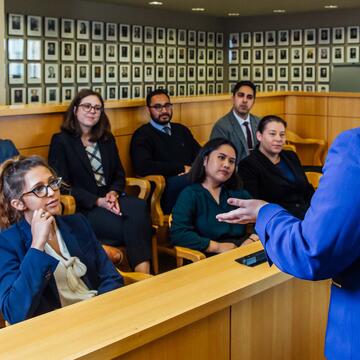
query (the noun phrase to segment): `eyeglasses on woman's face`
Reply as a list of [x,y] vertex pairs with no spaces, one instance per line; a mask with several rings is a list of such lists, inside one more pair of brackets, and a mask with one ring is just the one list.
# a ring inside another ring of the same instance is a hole
[[48,190],[49,186],[53,191],[56,191],[60,190],[62,179],[61,177],[57,177],[50,180],[48,184],[46,186],[45,184],[39,185],[35,187],[31,190],[22,194],[20,198],[21,198],[26,195],[33,194],[37,197],[42,198],[48,196]]
[[95,113],[100,113],[103,109],[104,108],[100,105],[93,105],[90,103],[83,103],[78,105],[80,107],[81,107],[84,112],[88,113],[94,110]]

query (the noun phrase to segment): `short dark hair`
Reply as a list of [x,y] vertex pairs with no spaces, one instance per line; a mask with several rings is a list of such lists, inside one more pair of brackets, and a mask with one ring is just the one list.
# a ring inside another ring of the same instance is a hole
[[266,115],[268,116],[264,116],[260,121],[258,125],[257,131],[261,133],[262,134],[266,127],[268,123],[273,122],[278,122],[283,124],[286,129],[287,125],[287,124],[285,120],[278,116],[274,115]]
[[[191,168],[190,173],[191,183],[202,183],[205,179],[206,175],[205,170],[203,163],[205,158],[210,155],[213,151],[217,150],[220,146],[224,145],[228,145],[232,147],[235,151],[236,159],[235,163],[237,163],[237,159],[238,155],[235,145],[230,141],[224,138],[215,138],[210,140],[202,147],[194,161]],[[228,189],[234,190],[239,189],[242,185],[241,180],[236,169],[234,171],[230,178],[222,185],[226,186]]]
[[254,98],[256,98],[256,87],[254,83],[248,80],[244,80],[236,83],[233,89],[233,96],[235,96],[237,92],[242,86],[246,86],[250,87],[253,91],[254,95]]
[[150,92],[149,92],[146,98],[146,103],[147,107],[149,107],[151,103],[152,97],[156,96],[157,95],[166,95],[170,102],[170,97],[167,91],[163,89],[156,89]]
[[103,109],[101,112],[99,120],[97,124],[91,128],[90,141],[95,142],[99,140],[107,140],[111,135],[111,128],[109,120],[104,110],[104,101],[102,97],[99,93],[94,91],[90,89],[84,89],[79,92],[75,96],[68,108],[62,125],[61,126],[61,130],[65,131],[76,137],[81,137],[82,131],[79,124],[75,113],[82,99],[88,96],[96,96],[99,100]]

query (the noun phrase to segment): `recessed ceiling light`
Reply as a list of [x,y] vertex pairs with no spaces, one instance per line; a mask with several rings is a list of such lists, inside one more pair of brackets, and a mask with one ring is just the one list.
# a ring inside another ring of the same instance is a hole
[[228,16],[239,16],[240,14],[236,12],[232,13],[228,13]]
[[149,2],[149,5],[158,6],[164,5],[163,4],[163,3],[159,1],[153,1]]
[[287,11],[283,9],[274,9],[273,12],[276,13],[284,13]]
[[201,8],[199,7],[197,8],[192,8],[192,11],[202,12],[205,11],[205,8]]
[[324,8],[327,9],[337,9],[338,7],[338,5],[325,5]]

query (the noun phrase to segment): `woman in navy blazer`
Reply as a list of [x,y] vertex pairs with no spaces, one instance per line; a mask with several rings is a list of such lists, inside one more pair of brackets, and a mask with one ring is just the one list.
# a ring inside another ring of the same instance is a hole
[[[94,295],[103,293],[123,286],[123,281],[99,244],[89,224],[82,215],[58,216],[61,212],[60,195],[61,178],[57,178],[55,174],[40,157],[33,157],[7,160],[3,165],[0,172],[0,209],[1,229],[7,229],[0,233],[0,303],[2,316],[11,324],[60,308],[64,302],[61,301],[56,278],[54,274],[60,263],[59,259],[49,254],[49,246],[60,256],[67,259],[61,249],[63,241],[70,257],[79,260],[85,267],[80,280],[85,284],[85,289]],[[81,301],[77,297],[73,302]]]
[[92,226],[97,237],[103,244],[115,246],[125,245],[128,259],[131,267],[136,271],[149,273],[151,253],[151,222],[146,202],[135,197],[128,196],[124,193],[125,181],[125,174],[119,156],[115,140],[111,132],[109,120],[104,111],[104,102],[99,94],[89,89],[85,89],[78,93],[70,105],[61,128],[61,133],[55,134],[51,141],[49,156],[49,163],[71,188],[71,193],[76,199],[77,210],[84,214]]

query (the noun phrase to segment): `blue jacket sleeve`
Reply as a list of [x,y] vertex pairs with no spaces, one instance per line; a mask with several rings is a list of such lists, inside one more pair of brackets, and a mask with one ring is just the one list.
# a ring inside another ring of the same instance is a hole
[[335,276],[346,269],[360,257],[360,228],[359,224],[360,202],[360,128],[344,132],[337,138],[330,149],[319,186],[312,199],[310,207],[302,221],[292,216],[279,206],[271,204],[265,206],[260,210],[256,225],[256,229],[267,253],[268,258],[282,270],[295,276],[306,279],[323,279]]

